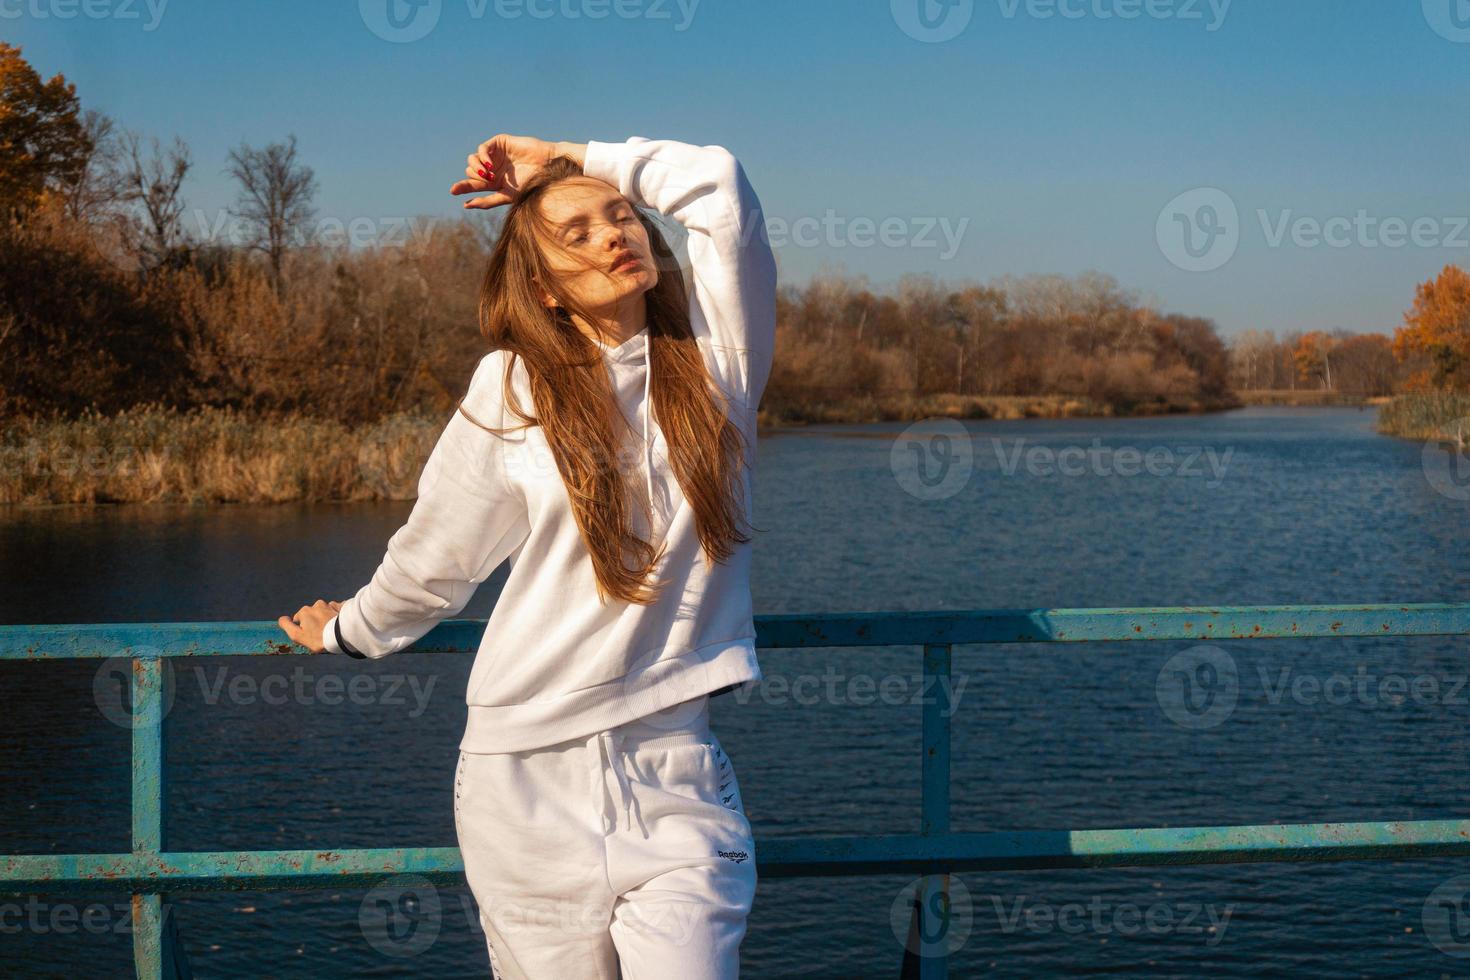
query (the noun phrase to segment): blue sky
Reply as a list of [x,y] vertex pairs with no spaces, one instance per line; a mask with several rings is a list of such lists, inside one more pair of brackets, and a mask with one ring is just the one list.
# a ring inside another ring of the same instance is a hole
[[59,71],[77,84],[81,101],[148,135],[187,140],[196,166],[186,190],[189,207],[217,211],[235,196],[222,170],[229,148],[298,136],[300,154],[318,175],[317,211],[325,218],[443,215],[473,221],[446,192],[475,143],[501,131],[580,141],[637,135],[725,145],[740,157],[773,225],[783,281],[800,282],[825,267],[866,275],[880,289],[909,271],[981,283],[1005,274],[1106,272],[1163,309],[1213,317],[1227,334],[1250,328],[1392,330],[1421,282],[1449,262],[1470,266],[1470,130],[1463,114],[1470,76],[1470,0],[595,0],[397,0],[0,0],[0,31],[47,77]]

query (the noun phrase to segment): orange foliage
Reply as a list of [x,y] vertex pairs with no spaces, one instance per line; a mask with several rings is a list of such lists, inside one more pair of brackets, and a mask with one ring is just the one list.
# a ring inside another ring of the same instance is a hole
[[1293,355],[1294,363],[1302,380],[1307,381],[1322,378],[1325,387],[1332,388],[1330,361],[1329,357],[1337,341],[1325,332],[1313,331],[1303,334]]
[[1416,374],[1415,379],[1437,388],[1470,387],[1470,273],[1453,265],[1447,265],[1437,278],[1419,285],[1412,309],[1405,314],[1405,326],[1395,331],[1394,354],[1402,360],[1416,354],[1428,354],[1434,365],[1432,378]]

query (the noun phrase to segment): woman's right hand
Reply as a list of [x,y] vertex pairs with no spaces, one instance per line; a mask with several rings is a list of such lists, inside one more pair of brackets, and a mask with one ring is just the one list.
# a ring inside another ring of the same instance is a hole
[[532,137],[498,134],[481,144],[467,157],[466,178],[454,184],[449,191],[453,195],[476,193],[483,195],[464,202],[464,208],[488,209],[512,202],[522,188],[540,168],[562,152],[565,144],[549,142]]

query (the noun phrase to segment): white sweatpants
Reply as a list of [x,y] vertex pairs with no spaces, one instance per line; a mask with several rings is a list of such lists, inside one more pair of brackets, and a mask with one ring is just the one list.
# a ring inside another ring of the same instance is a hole
[[739,950],[757,885],[755,850],[732,764],[708,726],[707,694],[611,730],[528,752],[460,755],[455,788],[456,827],[469,886],[478,904],[495,980],[731,980],[739,976]]

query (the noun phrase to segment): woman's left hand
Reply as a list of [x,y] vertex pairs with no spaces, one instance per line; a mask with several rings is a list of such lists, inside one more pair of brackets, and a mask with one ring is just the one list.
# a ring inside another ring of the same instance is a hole
[[327,652],[323,642],[324,627],[342,607],[342,603],[338,601],[317,600],[312,606],[304,606],[292,617],[282,616],[278,618],[278,624],[292,641],[307,647],[313,653]]

